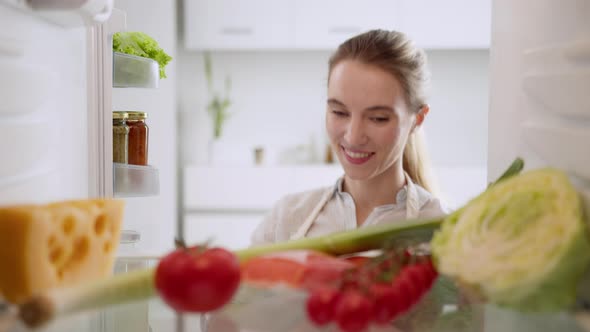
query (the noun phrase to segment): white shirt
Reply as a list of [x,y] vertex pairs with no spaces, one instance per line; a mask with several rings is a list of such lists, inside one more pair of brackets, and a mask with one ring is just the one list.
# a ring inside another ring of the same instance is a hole
[[[351,230],[357,228],[355,205],[352,197],[349,193],[342,191],[343,178],[339,178],[334,186],[288,195],[279,200],[252,235],[252,245],[266,244],[286,241],[301,237],[314,237],[345,230]],[[360,227],[364,227],[394,222],[400,220],[419,218],[432,218],[444,215],[448,213],[439,200],[433,196],[423,188],[413,183],[406,174],[406,184],[397,194],[396,203],[379,206],[375,208]]]

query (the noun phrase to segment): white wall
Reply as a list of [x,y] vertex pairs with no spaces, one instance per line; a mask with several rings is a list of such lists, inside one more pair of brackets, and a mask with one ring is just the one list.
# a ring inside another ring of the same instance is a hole
[[[226,139],[243,149],[250,149],[257,145],[278,145],[291,148],[295,145],[315,142],[317,156],[326,140],[324,133],[324,113],[328,52],[290,51],[286,52],[212,52],[214,78],[218,91],[223,91],[223,82],[226,75],[230,75],[233,83],[231,111],[235,113],[224,130]],[[431,110],[425,128],[433,162],[437,167],[441,167],[440,182],[453,206],[485,186],[487,145],[488,67],[489,52],[480,50],[440,51],[428,51],[432,74],[431,95]],[[185,164],[206,164],[208,159],[207,144],[211,136],[211,121],[205,109],[208,96],[203,71],[203,53],[187,51],[180,46],[178,55],[179,75],[179,99],[182,123],[183,149]],[[461,168],[467,168],[470,178],[457,185],[456,181],[462,174]]]
[[[288,146],[308,143],[313,135],[318,142],[323,139],[323,122],[325,98],[326,64],[329,54],[321,52],[217,52],[212,54],[213,70],[217,89],[223,92],[223,82],[226,76],[230,74],[232,81],[231,95],[233,103],[230,110],[233,114],[224,130],[224,136],[227,141],[253,147],[257,145],[279,144]],[[184,155],[187,162],[199,164],[207,163],[207,144],[211,135],[211,120],[205,109],[208,97],[203,71],[203,57],[201,53],[179,50],[179,62],[182,69],[179,74],[180,108],[183,118],[183,134],[187,134]]]
[[148,112],[149,117],[147,121],[150,128],[149,147],[149,163],[159,169],[160,175],[160,196],[127,199],[127,204],[124,228],[140,231],[142,238],[138,246],[141,250],[156,253],[161,253],[173,247],[173,242],[177,216],[176,201],[176,78],[178,60],[176,53],[177,36],[176,31],[176,1],[146,0],[138,1],[130,0],[115,0],[115,7],[127,12],[127,31],[142,31],[153,37],[165,51],[173,57],[172,62],[166,67],[167,79],[160,80],[159,89],[113,89],[113,105],[115,109],[139,110]]

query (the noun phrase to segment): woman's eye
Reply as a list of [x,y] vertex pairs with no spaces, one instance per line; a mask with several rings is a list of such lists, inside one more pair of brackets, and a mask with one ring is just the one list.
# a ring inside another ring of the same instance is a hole
[[387,117],[372,117],[371,120],[378,123],[384,123],[389,121],[389,118]]
[[345,117],[349,114],[343,111],[336,110],[332,110],[332,113],[339,117]]

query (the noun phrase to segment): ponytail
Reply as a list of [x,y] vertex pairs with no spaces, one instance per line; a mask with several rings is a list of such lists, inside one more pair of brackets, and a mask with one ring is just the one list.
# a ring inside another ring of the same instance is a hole
[[432,169],[424,137],[424,134],[421,127],[417,127],[412,134],[409,135],[403,154],[403,169],[409,176],[413,182],[419,185],[435,196],[439,194],[437,186],[432,173]]

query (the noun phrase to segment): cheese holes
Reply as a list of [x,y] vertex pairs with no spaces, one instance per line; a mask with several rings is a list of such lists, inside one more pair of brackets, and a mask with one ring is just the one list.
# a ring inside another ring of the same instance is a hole
[[104,243],[103,248],[104,252],[106,253],[110,253],[110,251],[111,251],[113,247],[111,242],[109,241],[108,241]]
[[73,216],[69,216],[65,218],[62,223],[62,229],[64,233],[64,234],[69,235],[73,234],[75,227],[75,219]]
[[77,262],[82,260],[88,255],[89,251],[89,239],[86,235],[81,237],[77,238],[74,243],[73,251],[72,255],[70,259],[71,262]]
[[107,223],[106,216],[101,214],[95,219],[94,224],[94,231],[96,235],[101,236],[105,231],[107,227]]
[[59,247],[54,247],[56,248],[52,248],[50,251],[49,257],[51,264],[56,265],[57,265],[62,258],[64,254],[63,248]]

